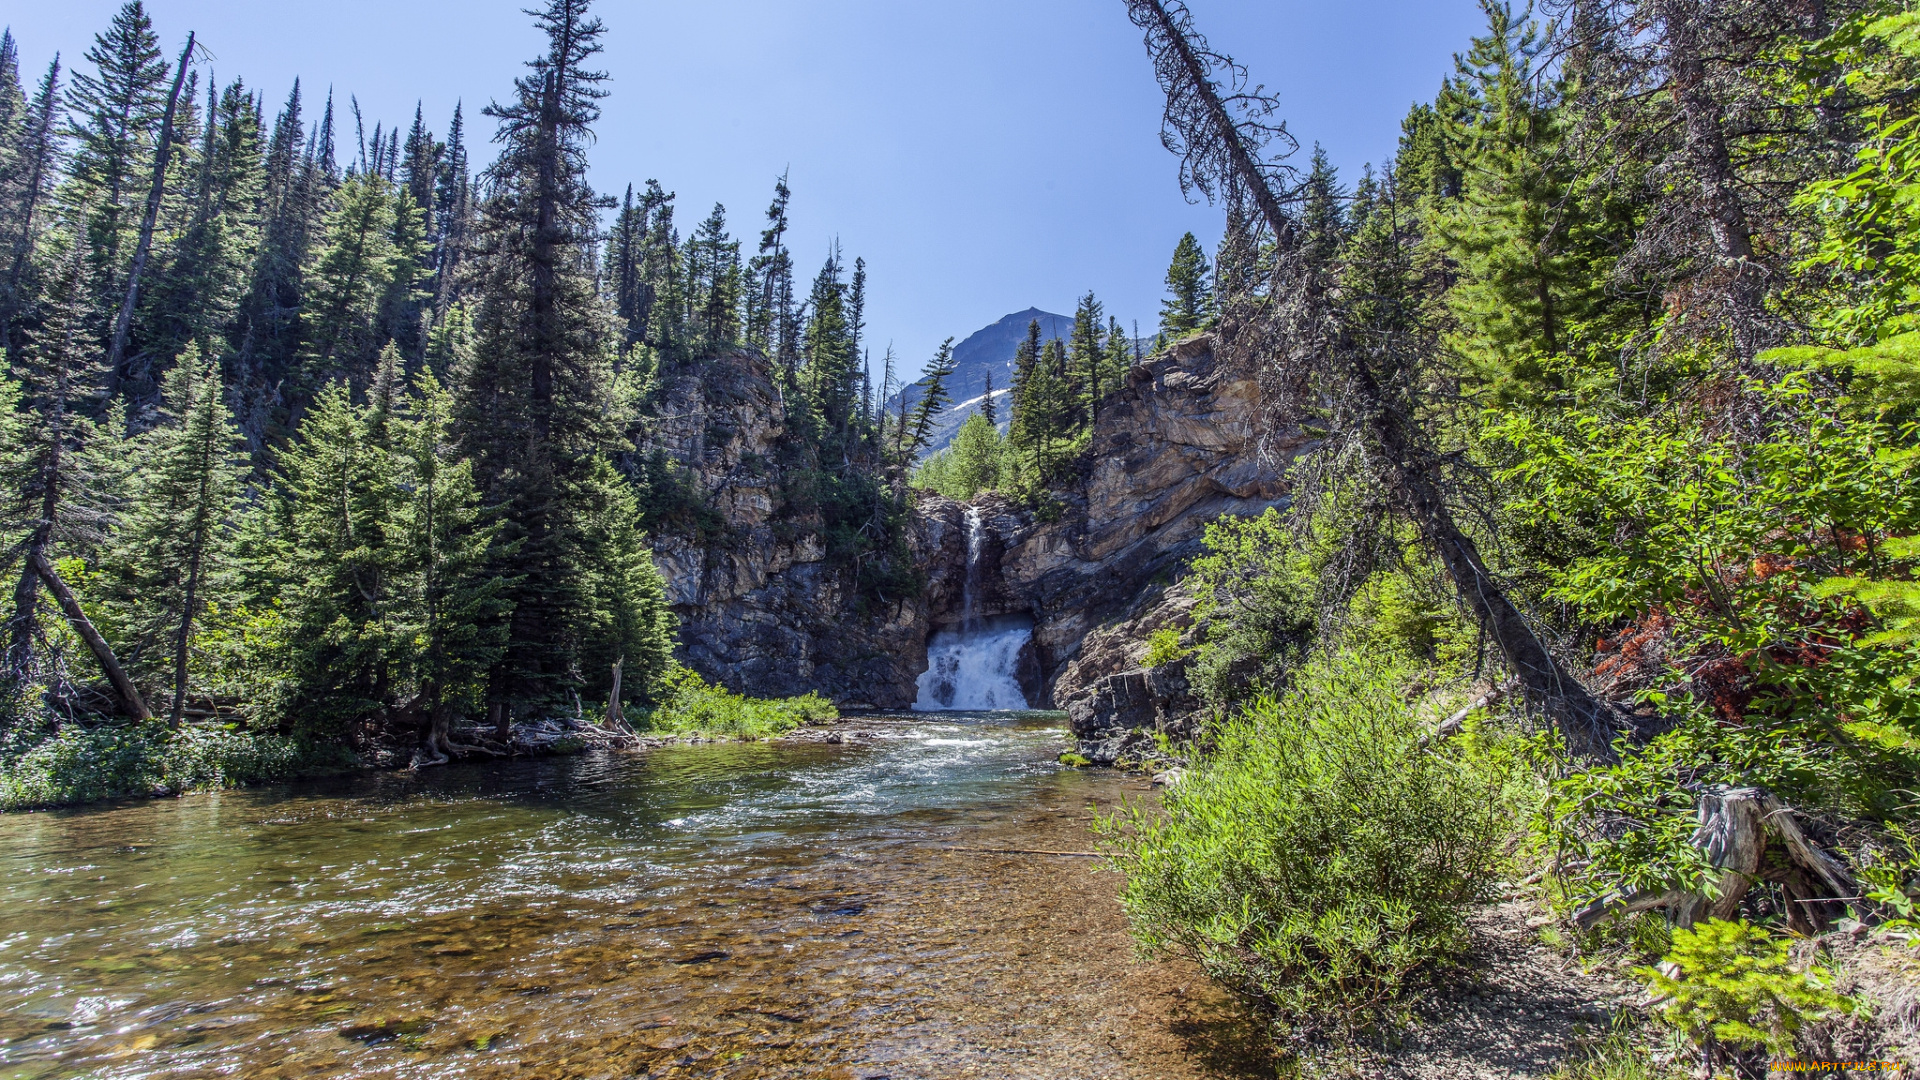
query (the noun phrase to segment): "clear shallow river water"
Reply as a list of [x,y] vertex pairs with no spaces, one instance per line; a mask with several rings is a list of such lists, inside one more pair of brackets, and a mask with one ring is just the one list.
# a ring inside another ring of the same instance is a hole
[[0,1078],[101,1077],[802,1077],[806,1078],[1232,1076],[1258,1069],[1245,1024],[1185,964],[1133,962],[1114,898],[1118,883],[1092,860],[987,851],[994,848],[1086,850],[1089,808],[1110,806],[1140,784],[1054,764],[1067,743],[1057,715],[999,714],[880,718],[851,725],[873,734],[844,743],[675,746],[646,753],[457,766],[416,775],[382,774],[83,810],[0,817]]

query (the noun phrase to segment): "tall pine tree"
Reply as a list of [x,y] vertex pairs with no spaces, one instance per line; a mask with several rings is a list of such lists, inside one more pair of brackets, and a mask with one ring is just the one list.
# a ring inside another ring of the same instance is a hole
[[140,440],[141,469],[137,472],[129,507],[118,531],[122,548],[114,554],[143,653],[165,658],[164,668],[170,692],[169,723],[180,725],[188,692],[191,642],[196,621],[215,594],[225,565],[246,466],[225,400],[217,359],[190,345],[168,376],[162,400],[163,421]]

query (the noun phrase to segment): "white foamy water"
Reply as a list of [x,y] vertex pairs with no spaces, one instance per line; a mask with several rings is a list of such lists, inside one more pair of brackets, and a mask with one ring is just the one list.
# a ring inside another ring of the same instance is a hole
[[919,677],[915,711],[965,710],[970,711],[1024,710],[1030,707],[1015,677],[1020,653],[1031,638],[1032,627],[1029,619],[1016,616],[981,621],[937,631],[929,642],[929,669]]

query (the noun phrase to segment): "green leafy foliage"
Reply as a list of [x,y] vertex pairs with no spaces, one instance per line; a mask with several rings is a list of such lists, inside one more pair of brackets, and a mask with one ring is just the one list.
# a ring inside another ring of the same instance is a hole
[[[1606,776],[1655,800],[1681,776],[1766,785],[1791,801],[1876,814],[1893,810],[1920,765],[1920,700],[1912,684],[1913,645],[1883,628],[1851,596],[1860,596],[1859,582],[1900,581],[1907,573],[1902,538],[1920,530],[1920,507],[1908,445],[1911,436],[1792,375],[1780,382],[1747,387],[1770,407],[1770,439],[1737,439],[1680,418],[1606,420],[1580,416],[1561,428],[1514,416],[1495,424],[1497,436],[1518,452],[1512,510],[1531,529],[1556,532],[1580,552],[1563,567],[1549,592],[1594,624],[1621,626],[1618,669],[1644,668],[1650,705],[1694,718]],[[1657,641],[1664,660],[1632,655],[1626,642]]]
[[1202,328],[1211,322],[1214,312],[1214,300],[1207,255],[1195,236],[1189,231],[1178,242],[1166,275],[1168,298],[1162,303],[1161,334],[1176,338]]
[[1128,877],[1122,900],[1142,947],[1191,955],[1218,981],[1266,1009],[1281,1027],[1348,1033],[1392,1017],[1397,996],[1422,973],[1459,955],[1466,943],[1464,919],[1468,905],[1485,896],[1505,862],[1511,759],[1484,751],[1498,739],[1432,750],[1399,688],[1404,671],[1373,657],[1350,655],[1313,664],[1284,698],[1259,700],[1212,732],[1213,748],[1168,792],[1162,808],[1134,804],[1099,823],[1109,858]]
[[1309,555],[1301,550],[1288,521],[1277,509],[1255,518],[1224,517],[1206,526],[1205,553],[1194,561],[1188,583],[1196,598],[1195,617],[1202,630],[1200,646],[1190,672],[1195,686],[1209,702],[1218,705],[1246,700],[1284,686],[1288,671],[1303,657],[1315,631],[1315,579]]
[[1831,975],[1816,966],[1797,971],[1789,960],[1789,942],[1745,922],[1711,920],[1694,927],[1675,930],[1672,951],[1666,959],[1674,970],[1672,975],[1658,968],[1640,968],[1654,993],[1665,1000],[1658,1011],[1661,1018],[1703,1047],[1764,1048],[1777,1059],[1792,1056],[1795,1036],[1806,1024],[1856,1011],[1857,1004],[1831,989]]
[[356,765],[351,756],[333,747],[320,746],[274,733],[191,727],[175,732],[160,724],[91,727],[68,726],[51,736],[36,738],[16,731],[0,749],[0,811],[63,805],[151,793],[157,789],[179,792],[254,784]]
[[950,446],[929,456],[918,466],[913,479],[914,485],[959,501],[969,501],[982,492],[1009,489],[1015,487],[1019,471],[1018,459],[1009,452],[1008,443],[986,417],[976,413],[965,421]]
[[1159,668],[1179,661],[1190,655],[1191,651],[1182,645],[1180,632],[1177,628],[1165,627],[1156,631],[1149,636],[1142,663],[1146,668]]
[[648,715],[643,728],[650,733],[666,735],[696,735],[751,740],[780,736],[805,725],[837,720],[839,713],[830,701],[815,693],[779,700],[749,698],[708,682],[691,669],[674,664],[661,680],[657,707]]
[[1909,830],[1898,825],[1891,825],[1888,830],[1892,841],[1906,850],[1904,856],[1891,851],[1882,851],[1856,868],[1863,895],[1869,902],[1882,906],[1889,915],[1881,929],[1904,936],[1910,945],[1920,946],[1920,844]]

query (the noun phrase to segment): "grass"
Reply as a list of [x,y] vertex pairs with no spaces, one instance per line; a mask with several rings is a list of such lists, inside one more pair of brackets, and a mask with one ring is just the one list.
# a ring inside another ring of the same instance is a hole
[[750,740],[778,737],[804,725],[835,720],[840,716],[832,702],[816,693],[782,699],[756,699],[731,692],[724,687],[708,683],[692,670],[678,665],[667,673],[662,703],[647,716],[642,726],[647,732],[662,735],[694,735]]

